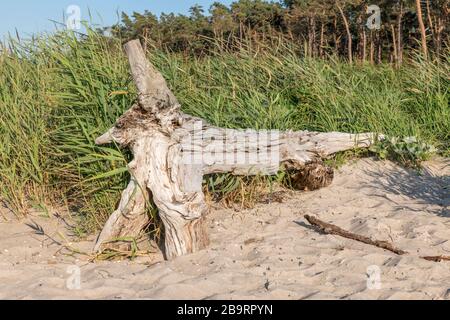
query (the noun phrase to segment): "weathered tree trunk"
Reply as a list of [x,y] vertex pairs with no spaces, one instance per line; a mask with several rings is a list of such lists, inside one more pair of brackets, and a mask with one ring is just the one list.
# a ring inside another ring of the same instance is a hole
[[105,144],[115,142],[123,147],[129,147],[134,155],[134,160],[128,165],[133,180],[124,192],[118,209],[112,215],[96,241],[95,252],[112,245],[112,241],[126,237],[137,237],[149,220],[145,210],[152,199],[158,208],[165,230],[165,255],[167,259],[201,250],[209,244],[204,222],[208,209],[202,189],[203,175],[215,173],[231,173],[235,175],[274,175],[283,169],[299,171],[298,180],[307,188],[312,190],[329,185],[331,180],[330,169],[323,165],[322,159],[334,153],[360,147],[369,147],[378,136],[369,133],[358,135],[342,133],[290,132],[243,130],[234,130],[214,127],[197,118],[181,113],[178,101],[168,87],[163,77],[148,61],[138,40],[125,44],[125,50],[130,61],[131,71],[138,90],[138,102],[119,119],[115,126],[97,140],[96,144]]

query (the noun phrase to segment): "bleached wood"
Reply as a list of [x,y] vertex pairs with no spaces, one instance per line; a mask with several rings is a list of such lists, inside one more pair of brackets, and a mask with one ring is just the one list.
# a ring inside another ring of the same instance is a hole
[[138,90],[138,101],[142,109],[156,117],[160,124],[162,129],[170,132],[172,128],[179,120],[179,115],[180,105],[175,96],[168,87],[164,78],[148,60],[142,47],[139,40],[133,40],[124,45],[124,49],[128,57],[133,78]]
[[204,175],[215,173],[230,173],[236,175],[274,175],[283,169],[298,170],[302,184],[311,184],[311,189],[327,186],[333,176],[322,163],[322,159],[338,152],[360,147],[369,147],[378,136],[368,133],[357,135],[343,133],[292,132],[241,130],[224,129],[211,126],[201,119],[184,114],[180,110],[180,105],[162,76],[146,58],[139,41],[135,40],[125,44],[125,50],[130,61],[131,72],[136,83],[139,95],[137,104],[133,106],[117,121],[115,126],[96,140],[97,145],[114,142],[133,151],[134,159],[129,166],[133,178],[128,187],[123,193],[119,207],[111,216],[96,242],[95,247],[96,252],[111,244],[108,241],[124,237],[136,237],[147,223],[146,208],[151,198],[157,206],[165,231],[165,257],[169,259],[203,249],[209,244],[204,222],[208,210],[202,190],[202,180]]
[[[351,134],[335,132],[323,133],[304,131],[295,132],[240,130],[225,129],[211,126],[200,119],[194,118],[184,122],[182,127],[175,130],[172,137],[181,143],[187,154],[193,154],[195,159],[197,155],[204,157],[201,166],[204,175],[216,173],[231,173],[237,175],[275,175],[280,171],[281,167],[293,169],[300,169],[306,164],[319,161],[333,154],[355,148],[363,148],[371,146],[376,139],[383,139],[383,136],[371,133]],[[244,155],[245,163],[233,163],[227,159],[232,159]]]

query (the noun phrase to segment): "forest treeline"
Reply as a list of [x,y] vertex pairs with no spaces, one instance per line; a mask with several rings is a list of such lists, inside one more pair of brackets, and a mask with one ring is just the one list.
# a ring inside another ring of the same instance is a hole
[[[175,52],[199,55],[204,55],[214,47],[230,49],[247,40],[255,40],[259,43],[284,37],[295,43],[309,57],[342,56],[351,62],[357,60],[375,63],[388,62],[401,64],[406,51],[420,50],[425,57],[440,57],[449,43],[449,0],[310,0],[284,0],[277,2],[258,0],[237,0],[229,6],[216,2],[206,9],[198,5],[191,7],[189,15],[163,14],[159,17],[148,11],[141,13],[135,12],[130,16],[123,13],[121,22],[111,28],[113,34],[125,39],[140,37],[146,43]],[[379,6],[381,20],[377,20],[377,8],[372,5]]]

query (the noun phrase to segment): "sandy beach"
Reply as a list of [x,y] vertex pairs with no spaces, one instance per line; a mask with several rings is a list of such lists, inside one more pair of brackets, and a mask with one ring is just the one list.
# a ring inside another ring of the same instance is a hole
[[[259,204],[253,209],[238,211],[214,207],[208,218],[211,245],[207,250],[167,262],[158,253],[131,261],[90,263],[84,255],[64,255],[61,246],[33,231],[30,225],[38,224],[58,242],[63,242],[58,232],[65,233],[67,228],[62,220],[54,217],[44,218],[34,215],[22,221],[13,220],[0,222],[0,299],[275,299],[450,299],[450,262],[434,262],[423,260],[422,256],[450,255],[450,160],[438,159],[426,163],[422,173],[400,167],[391,162],[364,159],[350,162],[338,171],[331,187],[312,192],[287,192],[282,203]],[[355,233],[390,242],[409,253],[402,256],[368,245],[336,236],[319,234],[303,219],[306,213]],[[93,241],[86,241],[81,243],[73,243],[73,247],[88,251]],[[79,270],[79,284],[74,278]]]

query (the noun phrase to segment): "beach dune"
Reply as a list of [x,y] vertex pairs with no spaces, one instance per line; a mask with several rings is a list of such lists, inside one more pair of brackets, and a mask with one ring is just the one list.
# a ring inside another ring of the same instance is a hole
[[[450,255],[450,164],[448,160],[439,159],[428,162],[421,173],[400,167],[391,162],[363,159],[347,164],[337,171],[335,180],[331,186],[317,191],[286,193],[283,203],[259,204],[253,209],[239,211],[214,207],[207,220],[212,243],[208,249],[191,255],[180,257],[168,262],[158,253],[132,261],[90,263],[85,256],[64,255],[61,246],[35,233],[29,225],[35,223],[44,226],[58,241],[57,232],[66,229],[61,219],[30,217],[23,221],[5,221],[0,224],[0,299],[279,299],[450,299],[450,262],[434,262],[423,260],[422,256]],[[390,242],[409,253],[401,256],[379,248],[336,236],[320,234],[306,222],[303,215],[311,215],[355,233]],[[72,244],[87,251],[92,241]]]

